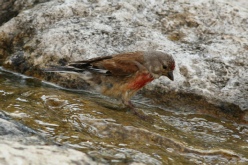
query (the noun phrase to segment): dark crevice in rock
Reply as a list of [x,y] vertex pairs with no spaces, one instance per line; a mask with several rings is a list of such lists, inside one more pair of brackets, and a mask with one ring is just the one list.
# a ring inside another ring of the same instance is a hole
[[221,101],[214,99],[210,100],[203,96],[194,93],[188,92],[179,91],[179,92],[174,91],[170,91],[166,92],[160,87],[156,87],[154,91],[146,90],[142,90],[141,93],[145,96],[152,99],[158,104],[164,105],[164,106],[174,110],[178,110],[179,112],[188,113],[196,113],[208,115],[225,120],[232,120],[239,123],[248,123],[247,117],[248,113],[248,111],[246,110],[241,110],[239,106],[232,103]]
[[0,1],[0,26],[7,22],[14,17],[15,17],[23,10],[31,8],[40,3],[43,3],[48,1],[50,0],[34,0],[23,2],[24,1],[12,0],[4,0]]
[[5,1],[1,1],[0,4],[0,26],[4,23],[8,21],[12,18],[16,16],[17,16],[18,12],[19,11],[15,11],[13,8],[15,1],[16,0],[3,0]]

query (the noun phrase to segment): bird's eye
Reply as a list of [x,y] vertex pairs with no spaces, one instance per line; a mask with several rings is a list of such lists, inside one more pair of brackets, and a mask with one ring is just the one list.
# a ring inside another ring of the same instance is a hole
[[164,64],[163,69],[167,69],[167,65],[166,67]]

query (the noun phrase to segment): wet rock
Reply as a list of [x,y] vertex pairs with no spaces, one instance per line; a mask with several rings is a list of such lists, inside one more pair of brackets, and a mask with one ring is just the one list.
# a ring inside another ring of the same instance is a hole
[[12,120],[0,111],[0,164],[10,165],[22,163],[23,164],[99,164],[92,160],[85,154],[76,150],[58,146],[52,143],[47,141],[41,137],[34,131],[27,127],[19,123]]
[[[53,0],[48,2],[41,3],[21,11],[18,15],[0,27],[0,56],[5,58],[5,67],[22,73],[55,82],[63,86],[77,88],[89,88],[80,78],[63,74],[57,74],[53,75],[44,73],[39,70],[49,65],[64,65],[67,60],[79,60],[122,52],[129,51],[154,49],[163,51],[173,55],[176,61],[175,81],[171,82],[164,77],[145,87],[147,91],[153,91],[159,86],[163,93],[174,92],[198,95],[205,98],[209,102],[220,107],[222,102],[239,106],[233,110],[239,109],[244,110],[248,109],[248,76],[247,72],[248,66],[248,58],[247,54],[248,36],[247,28],[248,24],[248,12],[244,7],[247,2],[240,0],[234,3],[230,1],[174,1],[158,1],[154,2],[148,1],[132,1],[128,3],[124,1],[99,1],[83,2],[78,0],[68,1]],[[22,1],[16,1],[15,4],[19,3]]]
[[[157,99],[155,100],[157,104],[160,104],[165,106],[169,108],[175,109],[179,112],[182,112],[188,114],[192,113],[197,114],[204,114],[216,117],[217,118],[224,120],[228,119],[229,120],[236,121],[242,123],[248,123],[247,117],[248,111],[240,109],[240,107],[236,105],[229,102],[220,101],[219,99],[212,99],[210,102],[208,99],[201,95],[184,91],[176,92],[177,91],[172,91],[164,92],[159,86],[154,89],[150,91],[146,90],[142,91],[143,95],[149,97],[147,98],[152,98],[156,97]],[[157,95],[161,95],[158,98]]]
[[[36,134],[35,131],[34,131],[23,125],[12,120],[8,117],[2,112],[0,110],[0,139],[3,140],[14,141],[18,141],[24,144],[32,145],[37,144],[45,144],[47,143],[41,137],[34,135]],[[48,142],[47,142],[48,145],[50,143]]]

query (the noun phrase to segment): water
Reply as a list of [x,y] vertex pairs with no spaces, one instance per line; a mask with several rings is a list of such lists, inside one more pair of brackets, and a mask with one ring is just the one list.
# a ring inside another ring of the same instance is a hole
[[59,143],[86,153],[97,161],[109,164],[127,164],[133,162],[142,162],[146,164],[228,164],[247,164],[248,160],[248,125],[243,124],[228,120],[223,120],[204,114],[187,113],[159,105],[154,104],[152,100],[147,99],[141,96],[135,97],[134,102],[139,110],[154,120],[152,122],[143,120],[124,109],[120,108],[120,104],[116,101],[100,95],[86,91],[70,90],[61,88],[56,86],[33,78],[7,72],[1,69],[0,72],[0,110],[2,110],[13,118],[35,130],[47,138]]

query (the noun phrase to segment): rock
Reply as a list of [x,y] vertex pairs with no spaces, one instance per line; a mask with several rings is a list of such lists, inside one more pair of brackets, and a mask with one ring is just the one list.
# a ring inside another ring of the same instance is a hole
[[[238,105],[238,109],[244,110],[248,109],[248,76],[247,72],[248,66],[248,33],[247,29],[248,21],[248,12],[243,6],[248,3],[243,0],[234,3],[230,1],[202,1],[130,1],[130,2],[115,0],[111,2],[101,0],[88,2],[76,0],[70,1],[54,0],[37,4],[30,8],[23,10],[15,17],[0,27],[0,55],[4,60],[5,67],[22,73],[55,82],[66,87],[85,88],[86,86],[79,77],[60,74],[53,75],[43,73],[40,69],[50,65],[60,65],[72,59],[72,61],[129,51],[158,49],[173,55],[176,61],[175,82],[171,82],[164,77],[147,86],[146,91],[152,91],[159,86],[164,92],[171,91],[202,96],[208,101],[219,106],[224,102],[230,104]],[[15,4],[22,2],[17,0]]]
[[0,164],[8,165],[25,164],[31,164],[35,165],[42,164],[49,164],[53,165],[58,164],[99,164],[95,162],[85,154],[79,151],[78,151],[64,147],[58,146],[47,141],[41,137],[34,131],[21,124],[10,119],[5,114],[0,111]]
[[50,142],[46,141],[45,142],[43,138],[36,135],[36,132],[25,126],[19,123],[12,120],[8,117],[2,112],[0,110],[0,140],[3,141],[5,140],[10,141],[17,141],[23,144],[32,145],[41,145],[52,143]]
[[3,164],[7,165],[26,164],[31,164],[35,165],[42,164],[49,164],[53,165],[62,164],[68,165],[75,164],[83,164],[81,165],[88,164],[99,164],[95,162],[94,162],[85,154],[81,152],[72,149],[64,148],[56,146],[33,145],[24,145],[20,143],[16,142],[12,142],[5,140],[0,142],[0,163]]

